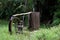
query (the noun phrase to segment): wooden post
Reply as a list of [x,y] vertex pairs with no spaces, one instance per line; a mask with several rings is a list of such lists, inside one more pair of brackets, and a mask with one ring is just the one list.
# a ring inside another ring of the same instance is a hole
[[32,12],[29,17],[29,29],[31,30],[35,30],[39,28],[40,24],[40,13],[38,12]]

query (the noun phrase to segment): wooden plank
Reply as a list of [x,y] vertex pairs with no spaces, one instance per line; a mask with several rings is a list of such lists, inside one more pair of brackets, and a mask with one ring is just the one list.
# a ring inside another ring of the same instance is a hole
[[28,13],[23,13],[12,15],[15,16],[27,15],[31,14],[33,12],[26,12]]

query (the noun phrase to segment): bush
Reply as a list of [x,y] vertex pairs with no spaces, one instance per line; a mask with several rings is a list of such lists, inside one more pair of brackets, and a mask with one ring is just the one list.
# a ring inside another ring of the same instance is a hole
[[55,18],[53,21],[52,25],[58,25],[60,22],[60,18]]

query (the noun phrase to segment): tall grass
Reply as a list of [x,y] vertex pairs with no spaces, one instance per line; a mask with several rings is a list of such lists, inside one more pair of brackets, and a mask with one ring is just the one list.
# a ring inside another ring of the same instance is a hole
[[0,20],[0,40],[60,40],[60,25],[54,26],[55,27],[45,28],[40,28],[39,30],[31,31],[33,32],[25,31],[22,33],[24,34],[18,34],[14,33],[11,35],[9,34],[8,29],[8,21],[2,20]]

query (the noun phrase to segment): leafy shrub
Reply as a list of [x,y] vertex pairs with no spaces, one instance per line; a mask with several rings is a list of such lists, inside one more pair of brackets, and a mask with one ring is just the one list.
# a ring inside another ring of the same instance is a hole
[[60,22],[60,18],[56,18],[55,20],[54,18],[52,25],[58,25]]

